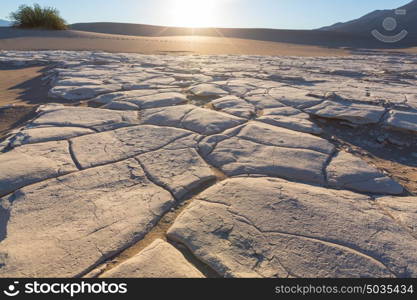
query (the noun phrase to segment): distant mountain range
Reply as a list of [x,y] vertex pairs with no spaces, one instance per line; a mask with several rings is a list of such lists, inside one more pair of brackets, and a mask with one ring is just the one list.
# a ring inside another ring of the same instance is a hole
[[[408,4],[397,9],[389,10],[376,10],[358,19],[343,23],[339,23],[326,27],[318,29],[324,31],[343,32],[364,35],[368,35],[375,29],[380,31],[381,33],[388,34],[388,32],[384,29],[383,24],[384,20],[389,17],[394,18],[397,22],[397,30],[392,32],[396,33],[404,29],[408,31],[410,35],[417,36],[417,0],[413,0]],[[398,16],[395,12],[402,9],[402,13],[406,13],[405,15],[399,14]]]
[[0,27],[6,27],[11,26],[11,22],[6,20],[0,19]]

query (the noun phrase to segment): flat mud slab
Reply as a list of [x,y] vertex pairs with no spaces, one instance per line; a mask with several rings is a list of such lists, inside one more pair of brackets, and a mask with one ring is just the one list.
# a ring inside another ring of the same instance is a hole
[[416,225],[417,199],[417,100],[415,67],[417,57],[404,54],[363,53],[355,56],[338,57],[206,56],[116,54],[101,52],[42,51],[38,52],[2,51],[0,55],[0,63],[22,68],[44,65],[51,66],[37,79],[45,83],[46,101],[28,106],[14,106],[0,109],[0,120],[4,136],[0,143],[0,277],[362,277],[417,277],[417,238]]

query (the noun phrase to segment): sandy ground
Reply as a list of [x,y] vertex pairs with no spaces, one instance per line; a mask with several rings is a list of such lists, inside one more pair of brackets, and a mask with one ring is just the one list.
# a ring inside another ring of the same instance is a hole
[[36,67],[12,69],[8,68],[0,68],[0,107],[11,104],[28,105],[41,103],[46,101],[47,95],[47,87],[43,88],[43,83],[40,78],[42,74],[42,70],[46,67],[40,67]]
[[40,78],[45,67],[41,67],[20,68],[0,68],[0,139],[10,130],[17,127],[31,118],[34,114],[37,105],[48,102],[47,97],[48,87],[44,85]]
[[0,109],[0,142],[11,130],[21,126],[26,122],[31,119],[35,116],[36,107],[32,106],[18,106],[2,109]]
[[407,53],[410,54],[417,54],[417,47],[410,47],[412,48],[402,49],[401,48],[401,52]]

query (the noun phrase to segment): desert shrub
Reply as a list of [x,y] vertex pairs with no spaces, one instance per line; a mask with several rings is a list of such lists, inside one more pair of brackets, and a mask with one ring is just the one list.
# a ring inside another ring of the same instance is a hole
[[39,4],[34,4],[33,7],[26,5],[21,5],[16,12],[11,13],[10,17],[13,22],[13,26],[20,28],[38,28],[54,30],[62,30],[67,29],[67,26],[65,20],[61,18],[58,10],[54,8],[50,7],[46,7],[42,8]]

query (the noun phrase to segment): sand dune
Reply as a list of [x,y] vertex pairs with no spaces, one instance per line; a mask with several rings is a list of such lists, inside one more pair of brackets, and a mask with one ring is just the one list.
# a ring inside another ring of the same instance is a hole
[[100,33],[124,35],[153,37],[158,36],[164,37],[169,36],[198,36],[217,37],[238,38],[254,40],[291,43],[311,45],[341,46],[342,45],[346,46],[351,45],[347,42],[358,38],[348,33],[342,33],[324,32],[309,30],[285,30],[273,29],[251,28],[197,28],[175,27],[169,27],[137,24],[100,22],[102,23],[79,23],[69,26],[74,30]]
[[185,53],[194,54],[234,54],[257,55],[333,56],[347,55],[350,52],[343,49],[339,49],[309,45],[300,45],[288,43],[282,43],[236,38],[231,38],[208,36],[162,36],[158,37],[144,36],[134,36],[98,33],[72,30],[62,31],[28,30],[22,30],[10,28],[0,28],[0,50],[100,50],[110,52],[140,53],[149,54],[160,53],[181,54]]
[[416,53],[416,49],[408,49],[410,45],[402,48],[398,45],[391,45],[383,44],[370,38],[346,33],[319,31],[297,30],[251,29],[216,29],[212,28],[200,29],[165,27],[135,24],[109,23],[85,23],[72,25],[73,29],[64,31],[28,30],[23,30],[12,28],[0,27],[0,50],[100,50],[110,52],[117,52],[155,54],[208,54],[266,55],[303,56],[337,56],[350,54],[352,49],[370,48],[375,49],[385,49],[389,46],[397,50]]
[[139,36],[190,36],[195,35],[199,36],[218,37],[236,38],[253,40],[306,45],[322,46],[335,48],[340,47],[365,48],[404,48],[413,46],[417,46],[417,39],[416,35],[411,34],[404,40],[399,43],[393,44],[388,44],[382,43],[371,36],[371,29],[367,30],[366,33],[346,30],[347,31],[305,30],[286,30],[274,29],[252,28],[193,28],[169,27],[122,23],[80,23],[71,25],[72,29],[81,31],[112,34]]

